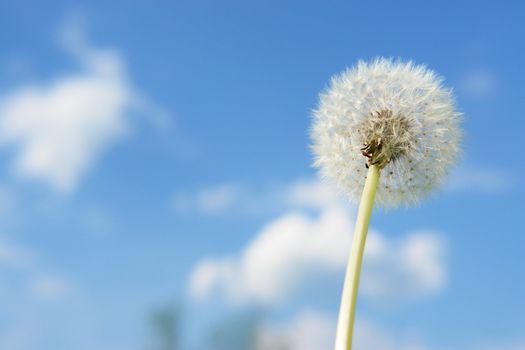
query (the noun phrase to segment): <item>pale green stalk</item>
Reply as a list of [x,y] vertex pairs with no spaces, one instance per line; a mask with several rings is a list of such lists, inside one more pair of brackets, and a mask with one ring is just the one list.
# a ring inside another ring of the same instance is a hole
[[358,212],[352,246],[346,272],[339,314],[336,337],[335,350],[351,350],[356,306],[360,275],[364,251],[368,228],[374,202],[375,195],[379,179],[380,171],[378,165],[371,165],[369,168]]

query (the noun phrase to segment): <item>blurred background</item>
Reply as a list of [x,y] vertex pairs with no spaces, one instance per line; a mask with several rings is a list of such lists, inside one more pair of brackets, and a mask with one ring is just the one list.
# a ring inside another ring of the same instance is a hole
[[464,157],[443,188],[418,208],[375,212],[368,242],[357,317],[356,350],[525,350],[525,226],[524,222],[525,42],[525,5],[519,1],[205,1],[50,1],[4,0],[0,1],[0,350],[331,350],[339,299],[356,209],[317,179],[312,163],[308,134],[311,112],[331,76],[363,59],[386,56],[424,63],[439,73],[456,93],[459,108],[465,115]]

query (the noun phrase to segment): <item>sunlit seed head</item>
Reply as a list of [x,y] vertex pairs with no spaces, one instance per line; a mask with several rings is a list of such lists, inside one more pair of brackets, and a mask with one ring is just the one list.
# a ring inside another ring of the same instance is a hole
[[460,125],[461,114],[456,111],[451,90],[443,87],[442,80],[424,66],[384,59],[377,59],[369,63],[361,62],[332,79],[330,87],[321,94],[318,108],[314,111],[314,121],[312,129],[313,149],[316,156],[315,164],[323,176],[333,179],[352,198],[356,200],[360,197],[366,177],[366,166],[373,164],[382,169],[376,199],[379,204],[389,207],[405,204],[414,204],[434,188],[441,184],[448,170],[458,157],[461,136]]

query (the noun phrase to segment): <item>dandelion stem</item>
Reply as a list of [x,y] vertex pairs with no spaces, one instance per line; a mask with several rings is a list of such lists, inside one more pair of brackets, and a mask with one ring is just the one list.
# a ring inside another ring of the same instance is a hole
[[351,350],[352,346],[353,332],[359,281],[368,227],[373,207],[375,195],[379,179],[380,171],[378,165],[370,165],[359,207],[351,250],[346,272],[339,314],[336,337],[335,350]]

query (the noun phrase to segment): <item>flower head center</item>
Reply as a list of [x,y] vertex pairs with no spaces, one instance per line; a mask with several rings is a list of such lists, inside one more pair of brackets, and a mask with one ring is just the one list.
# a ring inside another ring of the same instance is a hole
[[363,155],[368,158],[368,165],[376,165],[383,169],[389,162],[393,161],[411,149],[413,142],[413,135],[410,129],[410,125],[408,121],[404,116],[395,114],[390,110],[384,109],[379,111],[371,113],[369,117],[364,120],[360,128],[360,132],[363,138],[363,146],[361,149]]

